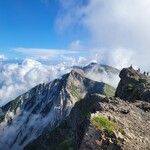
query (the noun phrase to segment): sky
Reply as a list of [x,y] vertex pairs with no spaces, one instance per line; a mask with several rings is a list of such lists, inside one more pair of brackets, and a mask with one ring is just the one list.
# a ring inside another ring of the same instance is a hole
[[131,64],[144,69],[150,69],[148,68],[150,61],[149,57],[150,41],[149,43],[150,36],[150,32],[149,28],[150,24],[150,1],[148,0],[99,0],[31,0],[2,0],[0,3],[0,60],[5,60],[2,58],[17,59],[24,59],[29,57],[40,60],[48,60],[52,62],[62,61],[67,59],[83,57],[89,61],[96,61],[100,63],[103,63],[122,68]]
[[[69,29],[62,31],[64,29],[58,29],[61,25],[61,21],[58,25],[59,16],[60,18],[63,12],[64,13],[63,7],[60,0],[55,0],[12,0],[2,0],[0,3],[0,53],[8,57],[13,58],[18,57],[22,58],[27,57],[34,56],[33,54],[37,53],[36,57],[42,53],[42,56],[47,55],[54,55],[56,49],[56,56],[59,50],[61,54],[68,55],[73,54],[79,56],[76,51],[74,52],[75,48],[80,48],[80,40],[85,39],[86,35],[83,28]],[[84,5],[84,3],[80,5]]]
[[150,61],[149,57],[150,55],[150,1],[148,0],[78,0],[1,0],[0,3],[0,105],[4,104],[38,84],[42,82],[48,82],[70,71],[70,66],[77,65],[83,66],[88,64],[93,61],[98,63],[105,64],[121,69],[129,66],[132,64],[134,68],[141,68],[141,71],[150,71],[149,65]]

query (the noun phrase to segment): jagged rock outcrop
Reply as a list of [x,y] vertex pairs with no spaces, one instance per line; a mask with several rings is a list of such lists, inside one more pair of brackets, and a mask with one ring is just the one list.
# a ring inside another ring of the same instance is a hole
[[116,93],[116,97],[120,97],[121,99],[130,100],[128,101],[141,100],[150,102],[150,76],[145,73],[140,73],[140,71],[136,70],[135,70],[131,67],[127,68],[125,68],[121,70],[120,75],[119,75],[121,79],[117,88]]

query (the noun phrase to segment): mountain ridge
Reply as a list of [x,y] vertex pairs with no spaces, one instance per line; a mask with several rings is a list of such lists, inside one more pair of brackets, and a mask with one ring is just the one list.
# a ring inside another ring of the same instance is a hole
[[[77,101],[85,96],[87,92],[94,93],[98,93],[105,94],[103,88],[106,83],[93,81],[84,76],[84,72],[81,70],[72,70],[70,73],[63,75],[61,79],[57,79],[47,84],[41,84],[31,89],[31,90],[20,96],[15,100],[7,104],[1,108],[1,123],[2,129],[8,128],[6,132],[11,131],[11,127],[17,128],[13,132],[14,136],[13,140],[8,141],[7,140],[7,133],[5,136],[5,132],[0,133],[3,135],[6,139],[0,143],[4,147],[11,149],[21,149],[30,141],[40,135],[43,130],[48,126],[51,131],[54,127],[58,126],[61,121],[69,114],[71,109]],[[114,89],[110,86],[108,86],[107,89],[111,88],[112,91]],[[40,122],[45,122],[44,126],[41,125]],[[25,130],[29,130],[30,134],[25,132]],[[33,125],[36,123],[38,127],[37,128]],[[5,144],[6,140],[8,145]]]

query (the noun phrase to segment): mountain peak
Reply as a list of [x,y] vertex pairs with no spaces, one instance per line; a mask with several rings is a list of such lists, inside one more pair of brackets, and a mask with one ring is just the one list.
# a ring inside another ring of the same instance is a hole
[[100,64],[93,62],[90,63],[90,64],[84,67],[83,66],[83,70],[86,72],[90,72],[88,71],[93,72],[99,72],[100,73],[105,72],[109,74],[117,74],[118,75],[120,71],[121,70],[119,70],[116,68],[106,65]]
[[136,70],[132,67],[131,66],[128,68],[123,68],[120,73],[120,75],[119,75],[121,79],[117,88],[116,92],[116,96],[117,96],[123,99],[133,101],[133,100],[137,100],[150,101],[150,78],[149,73],[143,72],[145,73],[141,73],[140,70],[141,69]]
[[94,62],[92,62],[87,66],[98,65],[98,63]]

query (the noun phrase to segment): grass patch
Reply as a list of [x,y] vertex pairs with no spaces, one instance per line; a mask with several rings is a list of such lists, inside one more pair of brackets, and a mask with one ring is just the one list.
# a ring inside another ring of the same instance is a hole
[[113,131],[111,128],[107,128],[103,130],[107,133],[107,135],[110,137],[112,137],[114,132]]
[[128,84],[127,87],[128,90],[131,91],[133,90],[133,85],[132,84]]
[[108,137],[112,137],[115,130],[116,131],[117,131],[123,134],[124,134],[124,132],[123,128],[119,128],[119,126],[113,122],[104,117],[98,116],[99,117],[95,117],[92,119],[92,123],[97,127],[100,129],[104,130],[106,133]]
[[77,91],[71,91],[71,94],[79,100],[82,98],[78,93]]

